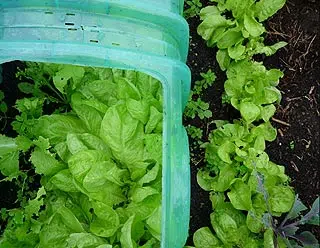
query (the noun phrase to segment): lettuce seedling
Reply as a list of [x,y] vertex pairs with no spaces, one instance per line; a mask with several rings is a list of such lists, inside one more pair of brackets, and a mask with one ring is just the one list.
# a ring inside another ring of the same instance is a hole
[[229,67],[227,71],[227,76],[228,78],[224,85],[226,94],[226,100],[230,102],[234,108],[240,111],[241,116],[246,122],[250,123],[261,119],[266,122],[273,116],[276,110],[275,104],[280,103],[281,97],[281,92],[275,87],[279,84],[279,80],[284,74],[279,70],[275,69],[267,70],[262,63],[244,60],[237,62],[233,62]]

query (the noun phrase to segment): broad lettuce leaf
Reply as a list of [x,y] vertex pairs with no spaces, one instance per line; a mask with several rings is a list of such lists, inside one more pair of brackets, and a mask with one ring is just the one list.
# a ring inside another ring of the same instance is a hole
[[48,190],[57,189],[67,192],[80,192],[74,184],[72,175],[69,170],[70,169],[65,169],[60,171],[52,177],[50,179],[46,187]]
[[163,116],[161,112],[158,111],[155,107],[151,106],[150,109],[150,117],[145,127],[145,133],[149,134],[153,132],[155,130],[159,123],[162,123]]
[[114,157],[126,166],[130,166],[135,163],[142,161],[143,153],[143,139],[144,135],[143,128],[143,124],[138,120],[133,118],[127,110],[126,106],[123,104],[119,104],[109,108],[104,117],[101,126],[100,135],[103,140],[111,149]]
[[16,143],[16,140],[12,138],[4,136],[5,135],[0,135],[0,157],[9,153],[16,151],[18,147]]
[[109,237],[113,236],[120,226],[120,222],[119,217],[116,211],[112,209],[113,208],[101,202],[95,201],[92,206],[94,214],[93,220],[92,221],[90,225],[90,231],[96,235],[100,237]]
[[82,121],[87,130],[91,133],[98,136],[99,135],[102,119],[101,115],[100,115],[99,111],[92,107],[84,104],[74,104],[73,103],[72,108],[77,114],[77,115]]
[[0,170],[3,175],[7,177],[8,177],[9,180],[11,180],[19,175],[19,153],[18,151],[14,151],[1,156],[0,163]]
[[69,80],[71,80],[72,86],[74,90],[80,83],[84,75],[85,71],[83,67],[71,65],[62,65],[59,67],[61,67],[59,71],[55,73],[54,77],[53,78],[53,82],[56,87],[61,93],[65,93],[65,87],[66,87]]
[[84,133],[87,131],[80,119],[71,115],[59,115],[55,114],[48,116],[42,116],[39,120],[38,124],[34,130],[35,135],[50,139],[50,143],[54,145],[59,143],[65,141],[68,133]]
[[[148,122],[150,113],[150,107],[148,103],[144,100],[138,101],[131,98],[130,98],[126,100],[126,104],[128,111],[133,118],[138,120],[144,124],[144,125]],[[152,119],[152,116],[149,118]]]
[[224,245],[236,245],[234,244],[242,245],[246,244],[246,241],[249,235],[249,231],[246,225],[245,219],[245,215],[240,211],[233,208],[231,204],[225,204],[223,208],[215,210],[210,216],[212,226],[217,235],[218,238],[222,241]]
[[250,189],[248,185],[244,183],[241,179],[236,179],[232,184],[230,192],[227,193],[231,203],[235,209],[242,210],[249,210],[252,208],[251,195]]
[[133,248],[137,247],[137,245],[136,240],[137,240],[142,236],[144,232],[142,223],[136,219],[135,215],[134,215],[130,217],[123,226],[121,230],[120,243],[121,241],[121,247],[126,248]]
[[268,18],[275,14],[277,11],[283,7],[286,1],[284,0],[260,0],[260,1],[256,3],[254,10],[255,11],[255,15],[258,17],[260,22],[264,21]]
[[222,247],[222,245],[217,237],[215,237],[215,236],[208,227],[204,227],[199,229],[194,233],[193,237],[193,241],[196,248],[207,248],[218,247],[216,248]]
[[[87,248],[95,246],[96,247],[102,245],[103,245],[107,242],[105,240],[98,237],[92,234],[83,232],[85,233],[73,233],[68,237],[66,241],[68,246],[65,248]],[[112,246],[111,245],[107,245],[104,247],[112,248]]]
[[293,190],[288,186],[275,186],[269,189],[269,202],[271,209],[274,213],[285,213],[290,211],[294,203],[295,196]]
[[160,205],[146,221],[147,226],[150,232],[153,236],[154,237],[159,241],[161,241],[161,207]]

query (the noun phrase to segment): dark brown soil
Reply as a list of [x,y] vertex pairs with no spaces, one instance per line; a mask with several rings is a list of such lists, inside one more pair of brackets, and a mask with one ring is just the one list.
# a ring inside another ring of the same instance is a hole
[[[267,68],[278,68],[284,71],[285,75],[281,81],[279,87],[283,94],[283,98],[272,123],[278,130],[278,139],[267,146],[267,151],[271,160],[286,167],[286,172],[292,179],[291,184],[301,199],[307,206],[311,206],[313,202],[320,194],[319,176],[320,148],[319,144],[320,116],[318,103],[320,91],[320,63],[319,59],[320,41],[319,0],[291,0],[272,18],[266,24],[268,32],[266,42],[271,43],[278,41],[285,41],[289,44],[273,56],[262,58]],[[204,40],[197,34],[196,30],[200,20],[196,17],[188,20],[191,33],[188,63],[193,75],[192,81],[198,80],[201,72],[206,72],[210,67],[217,75],[217,79],[214,85],[206,92],[202,98],[210,103],[210,108],[213,113],[213,119],[226,119],[230,120],[237,117],[236,113],[230,107],[222,105],[221,100],[225,75],[219,69],[215,59],[215,49],[207,47]],[[210,226],[211,203],[208,192],[203,191],[197,184],[196,175],[198,169],[204,166],[203,157],[203,151],[200,151],[191,162],[191,208],[190,227],[188,244],[192,246],[192,235],[198,229],[204,226]],[[209,130],[215,127],[209,125],[210,120],[204,122],[198,119],[190,120],[185,120],[186,125],[190,124]],[[314,228],[313,231],[319,239],[320,235],[319,228]],[[205,133],[204,142],[209,131]]]
[[[5,97],[4,101],[5,101],[8,107],[8,111],[5,116],[1,114],[0,122],[0,126],[1,132],[11,137],[16,137],[16,132],[12,128],[10,124],[13,119],[19,112],[14,108],[15,101],[19,93],[17,86],[17,80],[15,74],[18,64],[7,63],[2,65],[3,73],[3,80],[0,86],[0,90],[4,92]],[[0,209],[5,208],[9,209],[19,207],[19,203],[17,201],[17,187],[15,183],[11,182],[0,182]],[[3,222],[0,217],[0,235],[7,222]],[[0,181],[4,178],[0,172]]]
[[2,66],[3,76],[2,74],[3,80],[0,86],[0,90],[4,92],[5,98],[4,100],[8,107],[8,111],[5,116],[1,116],[0,121],[0,127],[1,133],[3,133],[7,136],[12,137],[16,137],[17,133],[12,129],[11,123],[19,112],[14,106],[15,106],[16,99],[24,97],[24,94],[20,92],[17,86],[18,80],[15,75],[19,68],[24,68],[23,63],[18,61],[14,61],[16,62],[7,63],[0,65]]
[[[8,107],[8,111],[4,116],[1,112],[0,125],[1,133],[11,137],[17,137],[17,132],[12,127],[11,123],[19,113],[15,106],[16,100],[26,97],[28,96],[24,94],[18,89],[18,84],[19,80],[15,76],[18,71],[18,68],[22,69],[25,67],[23,62],[18,61],[15,61],[7,63],[1,65],[3,71],[2,75],[3,79],[0,85],[0,90],[4,93],[5,97],[4,100]],[[20,161],[25,161],[20,164],[20,170],[27,172],[28,179],[24,181],[23,177],[19,177],[11,182],[0,182],[0,210],[1,208],[11,209],[20,207],[20,202],[18,199],[19,185],[24,184],[24,191],[20,191],[20,201],[23,197],[25,200],[34,198],[35,194],[40,186],[40,176],[35,174],[34,170],[31,167],[30,162],[25,162],[29,160],[30,154],[24,155],[20,154]],[[2,233],[6,225],[6,221],[3,221],[0,215],[0,236]],[[5,177],[0,172],[0,181]]]
[[[296,0],[288,3],[277,15],[268,22],[269,30],[273,31],[268,37],[271,41],[284,40],[288,42],[288,46],[282,50],[273,58],[266,58],[265,65],[280,68],[286,73],[279,86],[282,92],[283,98],[280,106],[275,117],[274,125],[278,128],[278,137],[276,142],[271,143],[268,149],[271,159],[276,162],[286,165],[287,172],[292,179],[291,185],[295,187],[301,198],[307,205],[311,205],[313,201],[319,194],[319,165],[320,151],[319,140],[320,116],[318,103],[320,94],[320,68],[319,51],[320,53],[319,6],[311,1],[307,4],[303,1]],[[287,122],[282,124],[276,120]]]

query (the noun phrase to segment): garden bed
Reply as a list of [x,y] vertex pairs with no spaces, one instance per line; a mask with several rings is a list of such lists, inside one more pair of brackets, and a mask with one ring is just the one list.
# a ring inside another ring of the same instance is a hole
[[[263,61],[267,69],[277,68],[284,72],[284,76],[280,81],[279,88],[282,94],[281,103],[271,121],[272,125],[277,129],[278,135],[275,141],[267,143],[266,151],[273,162],[285,166],[286,173],[291,179],[290,184],[306,206],[310,208],[320,192],[319,174],[320,152],[320,136],[319,138],[320,117],[318,101],[320,100],[320,67],[319,54],[320,50],[319,13],[318,3],[313,0],[290,0],[284,7],[265,23],[267,31],[266,44],[273,44],[279,41],[285,41],[289,44],[274,55],[269,57],[263,55],[255,56],[256,61]],[[226,73],[221,71],[216,59],[217,48],[208,48],[206,43],[197,32],[200,21],[198,16],[188,19],[190,30],[190,50],[187,64],[192,71],[192,83],[201,79],[200,73],[205,73],[210,69],[216,74],[216,79],[213,85],[204,90],[200,98],[209,104],[209,109],[212,113],[212,117],[200,119],[199,117],[192,118],[184,117],[185,126],[191,125],[204,131],[200,142],[207,142],[209,134],[215,129],[214,120],[226,120],[231,121],[240,118],[240,113],[229,104],[223,104],[221,100],[224,92],[224,84],[226,80]],[[206,165],[204,149],[199,147],[197,140],[190,138],[191,162],[191,208],[189,238],[187,244],[193,246],[192,236],[201,227],[211,226],[210,217],[212,210],[212,204],[209,198],[209,192],[203,190],[197,183],[197,172]],[[3,82],[0,86],[0,90],[4,93],[8,109],[5,118],[1,118],[2,133],[15,138],[16,134],[9,123],[20,113],[14,107],[16,99],[27,96],[20,92],[17,85],[19,80],[15,76],[18,69],[23,67],[22,63],[17,61],[3,65]],[[20,187],[25,187],[24,194],[16,197],[17,192],[19,192],[19,184],[7,182],[0,182],[0,208],[10,209],[19,207],[19,201],[28,201],[36,196],[36,192],[40,187],[39,177],[36,177]],[[318,227],[307,227],[319,240],[320,231]],[[7,222],[0,222],[0,237]],[[43,112],[50,115],[52,107],[48,106]],[[29,173],[31,177],[35,175],[34,171],[30,169]],[[213,3],[203,2],[203,7]]]
[[[278,41],[285,41],[289,44],[270,57],[260,56],[256,58],[263,61],[267,68],[279,68],[284,72],[284,76],[280,81],[279,88],[283,96],[272,123],[278,129],[278,135],[276,141],[267,144],[267,151],[272,161],[285,166],[286,172],[291,177],[291,184],[295,189],[302,201],[309,207],[318,196],[320,191],[319,179],[319,165],[320,161],[319,136],[320,118],[319,109],[320,63],[319,59],[320,45],[320,29],[316,28],[319,24],[319,4],[315,1],[293,0],[287,2],[285,6],[270,19],[266,23],[266,28],[268,32],[266,39],[267,43],[274,43]],[[200,73],[207,72],[209,68],[216,73],[217,78],[213,86],[206,90],[201,98],[210,104],[213,117],[205,120],[196,119],[185,119],[185,125],[193,125],[205,130],[203,141],[207,141],[209,130],[215,126],[209,123],[213,120],[225,119],[230,120],[238,117],[238,113],[229,105],[223,105],[221,99],[224,89],[223,85],[226,79],[225,73],[220,70],[215,58],[216,48],[209,48],[197,33],[197,28],[200,23],[199,17],[188,18],[190,29],[190,47],[188,63],[193,75],[192,82],[200,79]],[[204,166],[204,151],[196,151],[195,159],[191,161],[191,192],[192,196],[191,201],[190,235],[187,243],[192,246],[192,236],[195,231],[204,226],[210,226],[210,214],[212,210],[208,192],[203,191],[197,183],[196,175],[198,170]],[[319,240],[320,234],[319,228],[312,228]],[[203,2],[203,7],[207,5]],[[191,138],[190,143],[194,142]]]

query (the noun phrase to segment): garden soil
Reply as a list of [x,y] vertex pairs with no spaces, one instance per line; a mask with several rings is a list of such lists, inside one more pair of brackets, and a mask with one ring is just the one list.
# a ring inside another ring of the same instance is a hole
[[[13,119],[19,112],[14,108],[15,101],[18,97],[19,91],[17,87],[17,80],[15,76],[15,72],[17,71],[17,67],[22,65],[18,61],[13,63],[7,63],[2,65],[3,73],[3,81],[0,85],[0,90],[4,93],[5,97],[4,101],[5,101],[8,107],[8,111],[5,116],[2,113],[0,116],[0,125],[1,133],[5,134],[11,137],[15,137],[16,135],[15,131],[13,131],[10,124]],[[0,182],[0,209],[5,208],[9,209],[19,207],[19,205],[17,202],[17,187],[14,183],[8,182]],[[0,234],[1,234],[6,224],[0,220]],[[4,178],[0,172],[0,181]]]
[[[271,57],[258,57],[257,59],[264,62],[266,68],[277,68],[282,70],[285,75],[281,80],[279,86],[282,93],[282,101],[271,123],[278,129],[278,136],[275,142],[267,144],[267,151],[272,161],[285,166],[286,172],[291,177],[291,184],[305,205],[310,207],[315,199],[319,196],[320,188],[319,172],[320,158],[319,134],[320,128],[319,96],[320,92],[320,62],[319,58],[320,48],[320,4],[319,0],[289,0],[279,12],[266,22],[267,33],[266,38],[266,44],[272,44],[278,41],[285,41],[289,44]],[[192,72],[192,82],[201,79],[200,73],[212,69],[217,75],[216,81],[212,87],[207,90],[201,98],[210,103],[210,108],[213,113],[213,117],[207,121],[186,119],[184,125],[193,125],[205,129],[203,141],[207,141],[209,130],[215,128],[212,120],[222,119],[231,120],[240,116],[232,107],[223,105],[221,101],[225,79],[225,73],[221,72],[215,58],[216,49],[207,47],[204,40],[197,34],[197,27],[200,23],[199,18],[195,17],[188,20],[190,28],[190,48],[188,60],[188,65]],[[195,157],[191,160],[191,212],[188,244],[192,246],[192,235],[198,229],[205,226],[210,226],[210,214],[212,210],[208,192],[203,191],[197,184],[196,175],[198,170],[205,165],[203,151],[194,151],[192,145],[194,141],[190,139],[191,150]],[[311,229],[320,239],[319,227]]]

